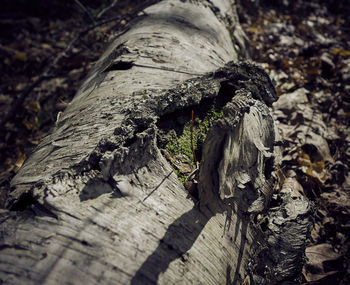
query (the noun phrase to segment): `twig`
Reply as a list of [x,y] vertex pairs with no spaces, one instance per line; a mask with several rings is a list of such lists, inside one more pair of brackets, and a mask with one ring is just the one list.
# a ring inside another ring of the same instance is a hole
[[195,167],[197,167],[197,162],[194,150],[193,140],[193,136],[194,120],[194,110],[192,110],[191,117],[191,137],[190,135],[191,143],[191,148],[193,156],[193,159]]
[[120,20],[137,15],[137,13],[141,11],[150,5],[158,1],[154,0],[150,0],[152,1],[147,1],[142,3],[134,8],[131,12],[124,15],[120,15],[100,22],[90,26],[78,33],[78,34],[68,45],[55,59],[55,60],[45,67],[42,73],[38,77],[35,81],[25,88],[23,92],[15,101],[12,106],[10,110],[5,116],[0,123],[0,129],[2,129],[8,121],[12,119],[15,114],[16,110],[21,106],[27,96],[31,93],[34,88],[40,84],[43,80],[48,78],[49,74],[52,70],[62,58],[66,56],[67,52],[72,48],[79,39],[90,31],[98,27],[114,21]]
[[2,45],[1,43],[0,45],[0,51],[2,51],[8,54],[14,54],[20,52],[16,50]]
[[86,7],[78,0],[74,0],[81,10],[86,13],[92,22],[93,23],[95,24],[95,21],[93,17]]
[[101,10],[96,17],[96,19],[100,19],[104,13],[105,13],[109,10],[111,9],[117,4],[118,0],[114,0],[109,6]]
[[174,171],[171,171],[168,175],[164,177],[160,183],[148,194],[146,196],[142,201],[143,202],[151,196],[165,181],[168,177],[169,178],[172,173],[174,173]]

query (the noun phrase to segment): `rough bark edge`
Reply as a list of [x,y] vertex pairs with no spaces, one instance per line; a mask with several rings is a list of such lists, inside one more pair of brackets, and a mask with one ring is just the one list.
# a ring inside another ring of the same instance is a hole
[[289,194],[274,194],[271,202],[271,206],[267,214],[257,225],[266,244],[261,244],[253,258],[247,265],[246,269],[249,277],[250,284],[260,284],[264,285],[273,284],[300,284],[302,267],[305,262],[305,249],[309,241],[313,225],[315,208],[313,203],[305,198],[294,198]]
[[[63,180],[65,176],[81,180],[102,179],[111,182],[111,178],[116,172],[125,173],[125,168],[115,167],[111,161],[111,153],[122,147],[127,148],[135,142],[137,135],[150,128],[158,121],[161,121],[163,116],[173,114],[176,116],[177,111],[200,104],[204,100],[210,98],[214,98],[220,94],[220,89],[224,89],[224,95],[234,96],[235,91],[243,88],[251,93],[252,98],[259,100],[270,106],[277,99],[273,85],[267,74],[261,69],[255,65],[247,62],[238,64],[230,62],[226,66],[206,75],[185,81],[174,88],[169,90],[147,90],[145,96],[145,100],[141,101],[137,100],[129,107],[121,109],[121,113],[125,114],[125,118],[121,125],[115,128],[114,135],[107,138],[102,139],[92,153],[82,161],[74,166],[72,170],[64,170],[60,171],[53,176],[50,180],[57,181]],[[28,204],[32,204],[34,200],[43,201],[49,194],[50,190],[41,191],[47,182],[38,181],[35,185],[28,188],[27,184],[16,185],[16,191],[10,193],[8,205],[11,209],[24,209]],[[42,189],[34,191],[35,188]],[[28,199],[28,197],[33,197],[33,199]],[[58,193],[52,193],[56,196]]]

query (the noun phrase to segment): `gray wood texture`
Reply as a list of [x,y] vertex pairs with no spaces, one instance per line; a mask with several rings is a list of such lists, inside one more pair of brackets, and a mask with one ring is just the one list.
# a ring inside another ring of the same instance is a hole
[[[246,52],[244,35],[238,23],[234,4],[227,0],[197,1],[167,0],[149,7],[114,40],[92,70],[71,103],[58,120],[54,129],[38,146],[13,180],[8,206],[10,210],[2,210],[0,218],[0,278],[6,284],[238,284],[270,284],[298,275],[298,269],[288,273],[279,259],[277,246],[282,239],[291,254],[288,260],[292,263],[303,255],[303,246],[307,236],[311,207],[307,201],[298,201],[297,213],[292,210],[294,201],[286,197],[283,204],[268,213],[284,225],[284,209],[289,207],[292,214],[288,216],[288,226],[282,233],[301,231],[299,243],[295,245],[274,232],[272,224],[267,223],[267,233],[274,238],[268,239],[254,221],[254,215],[265,210],[272,191],[267,185],[271,185],[275,137],[274,123],[267,107],[277,98],[270,80],[262,70],[249,63],[237,64],[237,52]],[[158,144],[162,131],[162,122],[179,120],[181,112],[219,97],[226,98],[227,102],[223,116],[209,132],[203,150],[203,158],[199,172],[199,202],[191,198],[160,151]],[[268,275],[263,263],[270,259]],[[273,251],[265,250],[270,244]]]

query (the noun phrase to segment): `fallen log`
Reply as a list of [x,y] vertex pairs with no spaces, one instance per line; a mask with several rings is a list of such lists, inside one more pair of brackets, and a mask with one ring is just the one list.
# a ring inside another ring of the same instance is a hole
[[[51,134],[44,138],[13,180],[7,209],[1,212],[0,278],[7,284],[156,284],[280,284],[287,280],[299,280],[304,249],[311,221],[312,206],[305,200],[294,200],[289,196],[273,196],[276,137],[274,123],[268,108],[277,98],[272,83],[264,71],[251,63],[237,63],[237,52],[245,53],[245,39],[238,23],[234,5],[229,1],[190,1],[168,0],[149,7],[112,42],[65,111],[59,118]],[[180,138],[191,121],[191,113],[202,115],[213,108],[220,110],[220,115],[209,123],[201,151],[201,158],[191,186],[191,192],[186,191],[172,157],[167,155],[170,140]],[[269,211],[269,202],[272,195],[273,206]],[[266,212],[263,221],[257,216]]]

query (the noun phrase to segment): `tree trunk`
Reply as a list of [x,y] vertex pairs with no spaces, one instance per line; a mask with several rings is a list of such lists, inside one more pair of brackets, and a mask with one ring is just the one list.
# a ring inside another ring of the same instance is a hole
[[[275,132],[273,120],[267,107],[277,98],[268,76],[256,66],[247,63],[237,64],[237,53],[246,54],[245,38],[238,23],[234,5],[228,0],[196,1],[167,0],[149,7],[115,39],[90,73],[66,111],[60,116],[52,133],[41,142],[13,180],[8,206],[10,210],[4,210],[1,215],[0,277],[7,284],[190,284],[272,284],[297,278],[302,263],[303,249],[310,225],[311,206],[304,200],[293,200],[289,195],[274,199],[274,207],[267,214],[260,227],[256,222],[258,214],[267,210],[274,183]],[[165,148],[171,133],[183,131],[193,111],[197,114],[214,106],[223,106],[222,117],[213,122],[205,140],[199,168],[191,182],[191,193],[187,192],[167,159]]]

